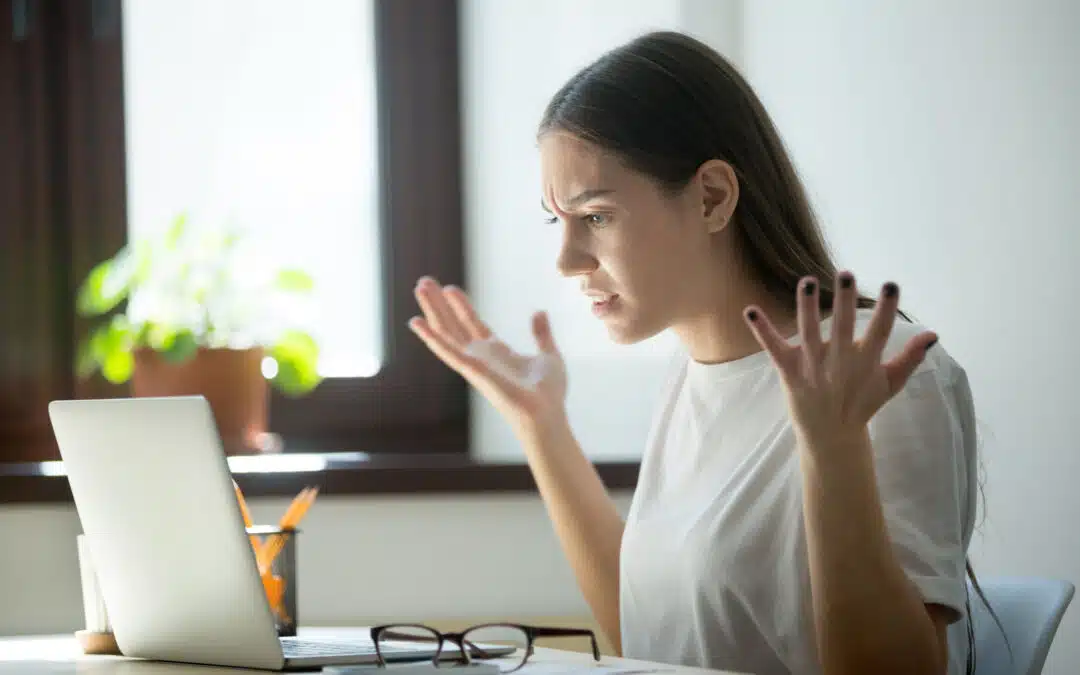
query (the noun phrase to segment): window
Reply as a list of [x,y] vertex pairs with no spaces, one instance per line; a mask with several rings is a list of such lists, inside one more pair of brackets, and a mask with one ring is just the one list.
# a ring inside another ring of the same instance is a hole
[[381,368],[383,357],[378,191],[379,153],[372,0],[318,0],[301,9],[293,0],[127,0],[124,5],[124,65],[129,233],[136,236],[160,233],[183,211],[194,225],[236,227],[273,260],[305,269],[314,277],[312,331],[321,348],[321,375],[337,378],[371,377]]
[[272,395],[269,426],[284,438],[286,451],[463,452],[468,448],[466,383],[430,355],[405,325],[416,309],[411,292],[418,276],[430,273],[447,282],[463,282],[457,3],[416,0],[319,0],[301,5],[280,0],[0,0],[0,148],[0,230],[0,306],[4,307],[0,373],[0,461],[56,458],[47,403],[56,398],[128,395],[125,388],[73,377],[75,346],[87,327],[74,316],[74,290],[94,264],[116,252],[128,236],[161,226],[182,209],[196,222],[230,221],[263,237],[282,258],[311,268],[316,278],[316,330],[324,340],[326,380],[306,398]]

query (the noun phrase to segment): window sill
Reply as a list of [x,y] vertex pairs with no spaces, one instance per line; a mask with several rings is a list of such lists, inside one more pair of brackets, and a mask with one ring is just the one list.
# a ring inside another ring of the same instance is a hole
[[[528,466],[524,463],[479,461],[462,453],[373,455],[357,452],[305,453],[229,457],[229,463],[237,482],[246,496],[294,496],[307,485],[318,485],[321,495],[392,495],[536,492],[536,486]],[[0,504],[23,503],[72,503],[72,496],[61,462],[0,463]],[[603,461],[594,464],[608,490],[630,490],[636,485],[639,468],[638,461]]]

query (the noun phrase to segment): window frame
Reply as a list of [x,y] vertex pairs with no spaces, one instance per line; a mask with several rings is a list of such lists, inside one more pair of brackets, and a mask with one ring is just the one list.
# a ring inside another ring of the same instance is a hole
[[[31,285],[29,295],[5,288],[16,309],[15,318],[32,318],[10,328],[15,343],[32,346],[29,372],[9,362],[0,390],[0,461],[56,459],[58,454],[47,417],[47,402],[52,399],[127,396],[128,387],[111,385],[98,375],[82,381],[71,374],[76,345],[90,323],[74,314],[76,287],[95,264],[113,254],[128,240],[121,0],[8,0],[0,5],[0,38],[12,72],[21,74],[7,118],[12,139],[25,138],[24,155],[38,160],[34,167],[12,159],[11,210],[26,230],[8,235],[11,261],[54,270],[48,277],[15,265],[9,285]],[[384,364],[373,378],[329,378],[307,396],[293,398],[269,388],[269,428],[284,440],[284,452],[468,453],[468,385],[427,350],[407,327],[407,319],[417,311],[412,291],[418,278],[427,273],[448,283],[464,283],[458,0],[374,0],[379,179]],[[16,36],[15,16],[20,11],[28,18],[23,36]]]
[[381,371],[369,378],[329,378],[307,397],[291,398],[273,391],[270,404],[270,428],[283,438],[286,452],[362,451],[376,453],[469,452],[468,383],[438,360],[407,328],[408,318],[419,312],[412,292],[419,277],[428,274],[446,283],[463,284],[465,266],[463,229],[460,88],[459,8],[457,0],[433,3],[425,0],[374,0],[375,49],[377,74],[381,264],[383,288],[383,327],[384,357]]
[[0,202],[0,214],[14,223],[0,234],[0,264],[7,272],[1,292],[5,362],[0,362],[0,462],[52,459],[58,456],[46,406],[54,398],[122,396],[123,391],[100,378],[80,381],[72,373],[78,335],[86,331],[86,321],[75,316],[75,288],[95,264],[120,248],[126,239],[122,57],[118,35],[119,1],[61,2],[54,0],[9,0],[0,4],[0,75],[12,74],[0,125],[0,139],[11,141],[5,180],[11,186]]

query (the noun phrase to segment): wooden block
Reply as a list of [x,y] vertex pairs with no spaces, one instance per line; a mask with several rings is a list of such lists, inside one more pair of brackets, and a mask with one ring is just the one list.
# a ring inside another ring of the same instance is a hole
[[82,650],[86,654],[111,655],[121,655],[113,633],[103,633],[84,630],[74,632]]

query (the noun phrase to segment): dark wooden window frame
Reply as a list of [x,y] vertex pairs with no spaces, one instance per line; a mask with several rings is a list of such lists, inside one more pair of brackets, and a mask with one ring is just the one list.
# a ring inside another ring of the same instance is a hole
[[115,389],[102,380],[77,380],[72,372],[77,335],[86,331],[86,324],[74,315],[75,287],[96,263],[121,248],[126,236],[122,78],[122,55],[117,37],[119,0],[60,2],[53,0],[0,0],[0,144],[8,155],[0,160],[0,231],[0,306],[2,310],[0,354],[0,459],[48,459],[57,455],[47,414],[49,399],[114,395]]
[[[80,381],[71,374],[75,345],[88,327],[74,315],[74,289],[94,264],[116,252],[127,240],[123,60],[119,0],[6,0],[0,23],[8,54],[1,66],[10,85],[6,135],[20,160],[6,180],[9,205],[4,212],[19,214],[3,238],[10,275],[4,297],[15,308],[10,334],[32,358],[4,368],[4,374],[24,371],[29,382],[10,382],[4,391],[15,397],[28,386],[40,389],[30,398],[31,414],[14,405],[4,410],[20,410],[20,440],[33,439],[32,458],[56,457],[42,402],[53,398],[127,395],[126,387],[111,387],[99,377]],[[375,0],[379,141],[381,267],[384,290],[384,367],[375,377],[328,379],[309,396],[293,399],[273,390],[270,403],[271,429],[283,436],[286,452],[466,452],[468,448],[468,394],[465,382],[431,355],[407,328],[406,321],[416,310],[412,290],[418,277],[427,273],[451,283],[463,283],[457,3],[416,0]]]
[[448,283],[464,283],[458,7],[456,0],[435,2],[424,0],[375,0],[375,14],[378,108],[383,286],[386,291],[384,317],[385,366],[375,377],[328,380],[309,396],[292,400],[275,393],[271,403],[272,429],[283,436],[287,451],[361,450],[367,452],[468,452],[468,393],[466,383],[431,354],[407,327],[407,319],[418,312],[412,289],[421,275],[430,275]]

